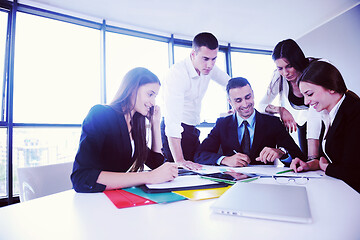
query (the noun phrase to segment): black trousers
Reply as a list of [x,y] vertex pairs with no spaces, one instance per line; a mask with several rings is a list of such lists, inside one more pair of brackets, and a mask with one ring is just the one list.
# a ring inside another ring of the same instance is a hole
[[[194,126],[193,126],[182,123],[181,125],[184,129],[184,130],[181,135],[181,145],[185,161],[186,160],[194,161],[194,155],[198,148],[200,144],[199,136],[201,131]],[[165,159],[165,161],[174,162],[169,146],[168,140],[166,135],[165,132],[165,126],[164,119],[162,119],[161,126],[161,134],[163,146],[162,151],[164,155]]]
[[307,133],[307,125],[306,123],[302,126],[297,125],[298,131],[298,137],[300,148],[305,155],[306,157],[308,154],[308,146],[306,137]]

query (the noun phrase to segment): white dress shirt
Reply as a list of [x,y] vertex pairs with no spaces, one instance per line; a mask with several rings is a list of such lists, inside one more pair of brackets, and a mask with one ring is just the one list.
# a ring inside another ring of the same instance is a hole
[[341,105],[345,98],[345,93],[342,98],[339,101],[333,108],[329,113],[325,110],[324,110],[321,112],[325,127],[324,137],[322,143],[322,149],[324,153],[330,162],[332,163],[331,159],[328,156],[325,150],[326,140],[326,136],[334,120]]
[[181,134],[183,130],[181,123],[194,126],[198,125],[200,121],[201,102],[208,87],[210,79],[214,80],[221,85],[225,86],[230,78],[230,76],[221,70],[215,65],[212,70],[208,75],[198,75],[189,56],[185,59],[172,66],[162,81],[163,85],[164,108],[165,134],[169,137],[181,138]]

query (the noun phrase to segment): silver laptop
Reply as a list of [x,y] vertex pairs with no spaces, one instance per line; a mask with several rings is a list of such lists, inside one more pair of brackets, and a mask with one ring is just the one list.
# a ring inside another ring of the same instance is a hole
[[311,223],[312,219],[308,199],[306,188],[302,186],[298,186],[274,184],[269,184],[247,183],[237,182],[219,198],[216,201],[211,207],[217,213],[248,217],[284,221],[302,223]]

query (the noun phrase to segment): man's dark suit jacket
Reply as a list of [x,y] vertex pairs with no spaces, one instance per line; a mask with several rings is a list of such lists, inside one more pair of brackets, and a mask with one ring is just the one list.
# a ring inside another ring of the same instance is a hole
[[[109,106],[101,105],[97,105],[92,108],[83,122],[79,148],[76,155],[71,178],[75,191],[80,192],[100,192],[105,190],[106,186],[96,182],[101,171],[122,172],[126,172],[132,166],[138,154],[135,146],[135,152],[132,158],[132,149],[128,129],[123,113],[117,112]],[[149,149],[146,165],[152,169],[161,165],[164,161],[163,156],[159,153],[154,152]]]
[[[253,141],[250,151],[250,156],[251,164],[264,164],[261,162],[255,160],[260,154],[264,147],[272,147],[270,148],[282,147],[286,149],[292,158],[298,157],[303,160],[306,160],[305,156],[289,134],[279,119],[279,118],[260,113],[255,110],[255,129]],[[216,124],[206,139],[201,144],[198,151],[195,156],[195,162],[202,164],[212,165],[216,165],[217,160],[222,156],[230,156],[234,155],[234,150],[241,153],[238,135],[236,114],[233,115],[217,119]],[[222,154],[218,153],[220,146],[222,150]]]
[[347,93],[345,98],[339,109],[326,137],[325,151],[332,162],[328,166],[325,173],[330,176],[341,179],[351,186],[357,191],[360,192],[360,156],[359,152],[360,148],[360,100],[348,94]]

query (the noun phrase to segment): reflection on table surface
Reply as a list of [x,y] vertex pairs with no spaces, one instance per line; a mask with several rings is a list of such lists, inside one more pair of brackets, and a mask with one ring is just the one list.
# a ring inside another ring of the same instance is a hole
[[[306,186],[313,220],[312,224],[301,224],[231,216],[217,214],[210,211],[210,206],[216,199],[197,201],[186,200],[167,204],[158,204],[121,209],[117,209],[103,193],[88,194],[76,193],[72,190],[22,203],[0,208],[0,239],[101,239],[114,238],[131,239],[202,239],[231,239],[240,237],[247,239],[358,239],[360,235],[360,229],[357,225],[360,221],[360,194],[341,181],[330,177],[325,176],[320,178],[310,178]],[[261,178],[248,184],[264,183],[269,184],[278,184],[273,178]],[[271,205],[271,199],[264,199],[264,204]]]

